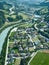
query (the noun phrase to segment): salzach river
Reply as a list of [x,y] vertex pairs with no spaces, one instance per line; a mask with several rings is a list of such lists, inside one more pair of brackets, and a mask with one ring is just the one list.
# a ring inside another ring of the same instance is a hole
[[9,27],[2,31],[2,33],[0,35],[0,52],[1,54],[2,47],[4,42],[7,35],[7,34],[12,27],[11,25],[10,27]]

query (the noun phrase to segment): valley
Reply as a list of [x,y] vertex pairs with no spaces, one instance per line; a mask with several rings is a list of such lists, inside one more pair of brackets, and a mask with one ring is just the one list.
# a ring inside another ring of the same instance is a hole
[[[48,0],[38,1],[38,0],[34,2],[35,1],[30,0],[32,1],[29,0],[25,1],[27,0],[21,1],[23,0],[17,1],[19,0],[14,1],[12,0],[12,3],[10,0],[6,1],[4,1],[4,0],[0,2],[0,7],[1,5],[0,10],[0,65],[38,65],[36,64],[43,65],[49,65],[49,4],[48,6],[49,1]],[[48,62],[47,60],[48,58]]]

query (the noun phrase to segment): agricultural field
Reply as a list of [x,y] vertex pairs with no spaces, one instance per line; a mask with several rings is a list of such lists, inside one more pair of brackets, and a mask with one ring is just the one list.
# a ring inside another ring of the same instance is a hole
[[43,52],[38,52],[37,54],[31,62],[30,65],[49,65],[49,53]]

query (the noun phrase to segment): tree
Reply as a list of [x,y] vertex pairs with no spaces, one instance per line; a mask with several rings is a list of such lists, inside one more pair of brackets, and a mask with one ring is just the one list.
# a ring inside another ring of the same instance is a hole
[[17,15],[16,18],[19,20],[24,18],[20,15]]
[[44,20],[48,22],[49,22],[49,15],[46,15]]
[[26,63],[25,58],[23,59],[21,59],[20,65],[26,65]]
[[4,12],[0,11],[0,27],[5,23],[5,19],[6,21],[4,14],[5,16]]
[[11,17],[6,18],[10,21],[8,22],[13,22],[15,20]]

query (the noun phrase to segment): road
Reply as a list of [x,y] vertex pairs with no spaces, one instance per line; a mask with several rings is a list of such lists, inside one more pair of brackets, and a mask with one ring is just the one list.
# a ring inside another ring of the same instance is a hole
[[12,6],[9,10],[10,10],[10,15],[11,15],[15,12],[12,10],[16,7]]
[[30,63],[36,55],[38,51],[37,52],[33,52],[31,55],[31,58],[29,62],[28,61],[28,65],[30,65]]
[[37,22],[34,26],[36,30],[38,30],[37,26]]
[[29,37],[31,42],[33,43],[33,41],[31,35],[28,34],[28,38]]

